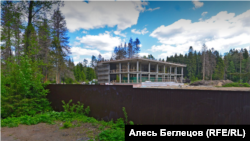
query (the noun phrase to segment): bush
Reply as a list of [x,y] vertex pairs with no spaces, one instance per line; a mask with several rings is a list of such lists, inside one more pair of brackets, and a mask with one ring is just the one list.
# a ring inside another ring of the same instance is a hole
[[73,79],[71,78],[66,78],[65,81],[66,84],[72,84],[73,83]]
[[71,101],[72,103],[72,98],[68,103],[65,103],[63,99],[62,101],[63,105],[61,106],[63,107],[65,112],[73,113],[82,114],[86,114],[84,115],[88,116],[90,112],[90,108],[88,105],[84,110],[84,104],[81,104],[78,100],[77,104],[73,104],[70,106]]
[[222,86],[223,87],[250,87],[250,85],[247,83],[228,83]]
[[72,123],[69,121],[65,121],[67,122],[64,122],[62,127],[60,128],[63,129],[72,127]]
[[51,81],[52,84],[56,84],[56,80],[52,80],[54,81]]
[[46,110],[51,110],[50,103],[46,98],[47,92],[49,91],[45,89],[46,83],[44,85],[42,82],[43,75],[41,73],[38,66],[40,65],[40,63],[32,60],[26,56],[20,56],[20,63],[16,63],[15,59],[6,61],[6,69],[2,69],[1,77],[2,79],[1,86],[1,103],[2,101],[1,108],[1,118],[5,118],[10,116],[33,115],[39,112],[48,111]]

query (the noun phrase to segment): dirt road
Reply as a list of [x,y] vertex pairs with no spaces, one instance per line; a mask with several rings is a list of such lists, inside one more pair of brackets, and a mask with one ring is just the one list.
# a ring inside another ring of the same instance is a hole
[[62,122],[55,122],[57,123],[53,125],[49,125],[45,123],[41,123],[34,125],[19,125],[18,127],[8,128],[10,127],[5,127],[1,128],[1,140],[4,141],[86,141],[91,139],[91,137],[94,141],[94,138],[102,131],[98,129],[98,125],[93,125],[90,123],[81,123],[79,127],[74,127],[66,129],[60,129],[61,125],[62,127]]

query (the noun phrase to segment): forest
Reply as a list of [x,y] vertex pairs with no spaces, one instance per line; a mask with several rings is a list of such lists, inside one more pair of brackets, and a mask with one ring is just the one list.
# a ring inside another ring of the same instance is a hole
[[[185,55],[181,54],[177,54],[170,56],[166,56],[166,59],[162,58],[156,59],[151,53],[147,56],[143,56],[143,58],[161,61],[165,61],[169,62],[185,64],[188,66],[184,68],[183,74],[185,79],[190,79],[191,81],[204,80],[224,80],[228,79],[237,82],[249,82],[250,78],[250,50],[245,49],[241,48],[240,50],[235,49],[231,49],[222,56],[219,52],[213,48],[209,49],[204,43],[200,51],[195,51],[191,45]],[[125,42],[124,46],[120,45],[114,49],[113,54],[110,60],[115,60],[119,59],[128,58],[138,57],[138,53],[140,52],[140,48],[137,46],[141,43],[138,38],[133,42],[132,38],[127,46]],[[181,68],[178,68],[176,72],[181,73]]]

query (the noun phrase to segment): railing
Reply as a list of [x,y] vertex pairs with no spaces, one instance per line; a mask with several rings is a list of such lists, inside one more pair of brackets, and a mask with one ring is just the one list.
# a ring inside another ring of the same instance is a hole
[[100,68],[102,67],[98,68],[98,71],[104,70],[108,70],[110,68],[106,67]]
[[[142,78],[138,78],[138,83],[149,81],[154,82],[174,82],[181,83],[181,78],[175,78],[177,79],[171,78],[171,81],[169,77],[164,79],[164,77],[158,77],[158,79],[154,77],[150,77],[150,79],[147,78],[149,77],[140,77]],[[137,83],[137,79],[134,77],[130,78],[132,77],[130,77],[129,83]],[[128,81],[127,76],[126,78],[122,78],[121,83],[128,83]],[[118,80],[115,80],[111,81],[111,83],[120,83],[120,81]]]
[[98,72],[98,75],[107,74],[109,74],[107,71],[105,72]]
[[108,77],[98,77],[98,79],[108,79]]
[[[113,69],[115,70],[110,70],[110,73],[119,73],[120,72],[119,69]],[[135,69],[130,69],[129,72],[137,72],[137,70]],[[121,69],[121,72],[128,72],[128,70],[126,69]],[[181,75],[183,74],[179,74],[171,73],[172,76],[173,75]],[[156,71],[152,71],[151,69],[150,73],[156,73]],[[158,71],[158,73],[163,73],[165,72],[163,71]],[[149,72],[147,71],[141,70],[143,71],[138,71],[141,72]],[[168,72],[165,73],[167,75],[171,74]]]
[[[115,70],[110,70],[110,73],[119,73],[120,72],[119,69],[113,69]],[[128,72],[128,69],[121,69],[121,72]],[[130,69],[129,72],[134,72],[138,70],[135,69]]]
[[[124,60],[137,59],[143,59],[156,61],[161,62],[163,61],[159,61],[156,59],[149,59],[141,57],[135,57],[131,58],[126,58],[114,60],[111,60],[101,61],[97,63],[110,62],[115,61]],[[187,65],[185,64],[177,63],[170,61],[166,61],[166,62],[180,65]],[[165,62],[165,61],[164,60],[164,62]]]

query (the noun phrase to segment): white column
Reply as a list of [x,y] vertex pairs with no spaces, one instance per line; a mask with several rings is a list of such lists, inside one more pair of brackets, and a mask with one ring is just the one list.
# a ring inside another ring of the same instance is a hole
[[138,79],[139,75],[138,77],[139,65],[139,61],[137,61],[137,75],[136,77],[137,79],[136,78],[137,82],[138,84]]
[[148,76],[149,82],[150,80],[150,63],[149,61],[148,72],[149,72]]
[[172,69],[170,65],[170,82],[171,80],[171,69]]
[[139,61],[137,61],[137,73],[139,70]]
[[127,78],[129,84],[130,79],[129,81],[129,75],[130,77],[129,72],[129,61],[128,64],[128,80]]
[[119,83],[121,83],[121,63],[119,63]]
[[181,83],[183,83],[183,68],[182,66],[181,72],[182,76],[181,74]]
[[140,83],[142,80],[142,64],[140,62]]
[[156,66],[156,82],[158,82],[158,63]]
[[142,82],[142,74],[140,72],[140,82]]
[[177,81],[177,67],[175,67],[175,81]]
[[108,64],[108,83],[110,83],[110,64]]
[[165,64],[164,66],[164,70],[163,79],[165,83]]

